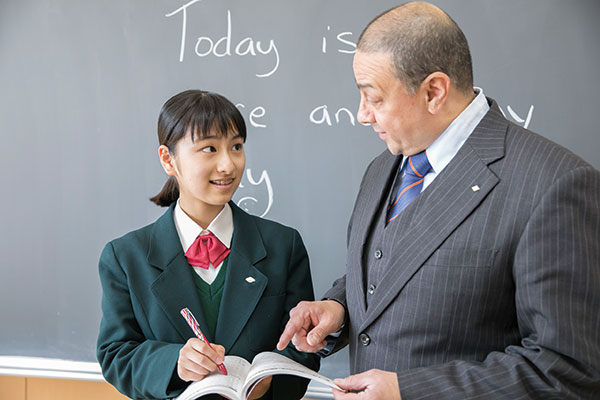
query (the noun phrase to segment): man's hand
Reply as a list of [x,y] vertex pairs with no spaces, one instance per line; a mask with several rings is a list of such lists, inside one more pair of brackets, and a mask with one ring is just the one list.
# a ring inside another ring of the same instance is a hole
[[334,383],[344,390],[349,391],[345,393],[337,390],[333,390],[334,400],[374,400],[378,399],[395,400],[401,400],[401,397],[396,373],[373,369],[360,374],[350,376],[344,379],[335,379]]
[[283,350],[291,340],[295,347],[300,351],[313,353],[322,349],[326,344],[325,337],[330,334],[338,331],[344,323],[345,311],[344,307],[338,302],[331,300],[310,302],[302,301],[290,311],[290,318],[283,332],[277,345],[277,350]]
[[182,380],[187,382],[192,381],[198,381],[203,379],[204,377],[217,369],[217,364],[222,363],[224,359],[225,350],[223,346],[212,344],[212,348],[202,340],[195,338],[190,338],[180,351],[177,366],[177,373]]

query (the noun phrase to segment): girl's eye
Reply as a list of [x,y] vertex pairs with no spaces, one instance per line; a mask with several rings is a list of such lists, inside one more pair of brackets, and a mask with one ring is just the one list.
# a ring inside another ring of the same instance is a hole
[[232,148],[233,150],[238,151],[242,150],[243,146],[243,144],[239,143],[238,144],[234,144]]
[[203,152],[211,153],[212,152],[216,152],[216,148],[212,146],[208,146],[203,148],[200,150]]

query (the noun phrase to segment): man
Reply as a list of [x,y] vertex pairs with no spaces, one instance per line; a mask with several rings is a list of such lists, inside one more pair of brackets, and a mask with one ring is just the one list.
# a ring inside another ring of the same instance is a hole
[[335,381],[348,392],[334,392],[335,399],[568,399],[600,399],[600,173],[571,152],[504,119],[496,103],[473,88],[471,58],[466,38],[454,21],[441,10],[427,3],[408,3],[384,13],[369,24],[360,37],[353,67],[361,98],[358,116],[361,123],[370,123],[389,149],[373,160],[363,178],[348,229],[347,273],[324,295],[325,301],[299,303],[290,313],[290,320],[280,339],[279,349],[291,340],[302,351],[329,353],[349,344],[352,377]]

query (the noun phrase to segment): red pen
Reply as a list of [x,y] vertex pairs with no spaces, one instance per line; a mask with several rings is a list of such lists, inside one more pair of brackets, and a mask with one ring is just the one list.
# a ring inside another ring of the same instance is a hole
[[[191,312],[188,308],[183,308],[180,312],[183,317],[184,317],[188,324],[194,332],[197,337],[198,338],[203,341],[212,349],[212,347],[209,342],[200,330],[199,325],[197,321]],[[217,365],[219,371],[225,375],[227,375],[227,370],[223,363]]]

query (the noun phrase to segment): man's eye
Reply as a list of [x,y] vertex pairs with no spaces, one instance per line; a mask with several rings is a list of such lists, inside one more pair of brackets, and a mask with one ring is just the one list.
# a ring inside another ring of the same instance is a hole
[[212,146],[208,146],[203,148],[200,150],[203,152],[211,153],[209,152],[216,152],[216,151],[215,147]]

